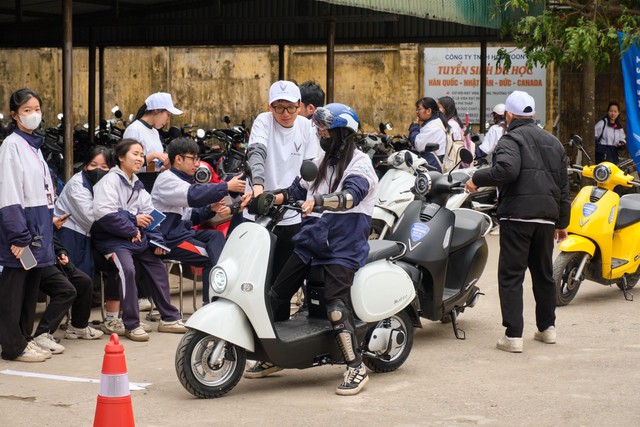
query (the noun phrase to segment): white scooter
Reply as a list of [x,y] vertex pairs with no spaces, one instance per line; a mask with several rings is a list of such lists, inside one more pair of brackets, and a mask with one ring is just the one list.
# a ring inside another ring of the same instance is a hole
[[[372,227],[369,240],[384,239],[407,207],[414,199],[414,195],[411,191],[414,185],[416,170],[426,170],[427,162],[424,158],[408,150],[403,150],[391,154],[387,160],[389,168],[379,182],[377,192],[377,198],[372,217]],[[413,161],[412,166],[405,161],[407,156],[411,156]]]
[[[296,316],[284,322],[274,322],[266,285],[271,282],[272,249],[276,238],[271,231],[288,209],[300,210],[301,202],[288,206],[274,207],[269,197],[262,197],[257,210],[256,222],[243,223],[233,230],[210,276],[210,293],[212,301],[195,312],[185,324],[190,329],[183,337],[176,351],[175,366],[179,380],[188,392],[199,398],[218,398],[233,389],[242,376],[247,358],[270,362],[282,368],[305,368],[327,364],[344,364],[344,359],[330,323],[327,318],[322,295],[315,294],[310,299],[309,316]],[[356,332],[365,365],[376,372],[390,372],[401,366],[409,355],[413,342],[413,326],[417,321],[409,305],[415,298],[414,284],[408,274],[393,262],[405,254],[407,248],[402,243],[387,241],[370,242],[370,252],[366,265],[357,272],[351,290],[351,295],[356,321]],[[322,283],[321,279],[310,284],[315,287]],[[319,274],[312,268],[309,277]]]
[[[411,191],[417,174],[428,170],[427,161],[422,157],[408,150],[403,150],[394,153],[389,156],[387,161],[389,168],[385,175],[380,179],[377,192],[377,198],[372,217],[372,226],[369,240],[383,239],[388,235],[411,202],[414,201],[414,195]],[[495,187],[481,187],[477,193],[471,194],[462,192],[451,195],[446,203],[446,208],[452,210],[461,208],[472,209],[490,215],[497,207]],[[474,166],[467,168],[453,170],[448,174],[452,181],[459,181],[464,184],[473,174],[478,169]],[[435,147],[427,147],[428,150],[437,148],[437,144],[427,144]],[[412,160],[408,161],[409,156]]]

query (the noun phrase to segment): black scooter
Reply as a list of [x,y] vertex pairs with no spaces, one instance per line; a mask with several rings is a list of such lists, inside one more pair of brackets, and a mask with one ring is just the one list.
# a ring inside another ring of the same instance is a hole
[[[387,239],[403,243],[407,246],[407,254],[400,260],[395,262],[409,274],[416,286],[416,298],[412,304],[415,315],[414,320],[423,317],[434,321],[451,322],[456,338],[465,340],[465,332],[458,327],[457,316],[467,308],[473,307],[482,293],[476,285],[485,267],[488,255],[488,248],[485,237],[491,226],[491,218],[484,214],[470,209],[460,209],[450,210],[445,206],[450,195],[464,191],[463,184],[453,178],[451,174],[444,175],[436,171],[416,171],[415,185],[412,190],[417,197],[406,209]],[[463,149],[461,153],[462,162],[469,163],[473,160],[470,151]],[[408,155],[404,157],[407,165],[412,166],[412,156]],[[413,326],[420,327],[419,319]]]

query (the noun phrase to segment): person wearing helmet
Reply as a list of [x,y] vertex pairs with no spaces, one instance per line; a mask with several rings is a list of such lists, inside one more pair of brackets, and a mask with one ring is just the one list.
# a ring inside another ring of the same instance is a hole
[[[344,104],[333,103],[317,109],[313,116],[313,121],[316,126],[322,151],[314,161],[318,166],[318,176],[311,182],[296,178],[291,186],[276,196],[276,204],[296,200],[305,200],[301,207],[304,215],[311,212],[315,206],[322,206],[325,212],[315,221],[306,223],[294,238],[294,252],[289,258],[269,293],[276,322],[286,320],[288,316],[281,316],[283,306],[288,310],[291,298],[305,279],[311,265],[323,266],[325,279],[324,285],[327,314],[348,367],[343,380],[336,390],[337,395],[354,395],[361,391],[368,379],[367,373],[358,350],[350,291],[356,271],[365,264],[369,252],[368,239],[378,179],[368,156],[356,149],[355,134],[358,130],[359,122],[355,111]],[[255,367],[245,371],[245,378],[259,378],[282,369],[268,362],[258,362]]]
[[[493,109],[491,115],[493,124],[490,127],[482,143],[476,149],[476,159],[483,159],[488,155],[493,153],[497,144],[499,139],[506,133],[505,104],[499,102]],[[493,164],[495,164],[495,160],[493,160]]]

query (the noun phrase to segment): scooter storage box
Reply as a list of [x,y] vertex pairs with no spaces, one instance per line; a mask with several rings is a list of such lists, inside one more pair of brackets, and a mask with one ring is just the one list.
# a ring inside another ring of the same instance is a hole
[[372,322],[384,319],[400,311],[410,303],[415,298],[415,290],[413,282],[408,275],[402,268],[387,260],[379,260],[366,265],[356,273],[351,291],[351,298],[357,317],[366,322]]

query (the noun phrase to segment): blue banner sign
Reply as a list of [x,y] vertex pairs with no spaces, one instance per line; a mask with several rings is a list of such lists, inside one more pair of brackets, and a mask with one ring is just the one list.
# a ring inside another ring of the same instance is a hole
[[634,161],[639,171],[640,159],[640,51],[636,40],[626,51],[622,51],[623,32],[618,33],[621,51],[622,71],[624,83],[625,103],[626,108],[627,138],[628,150]]

